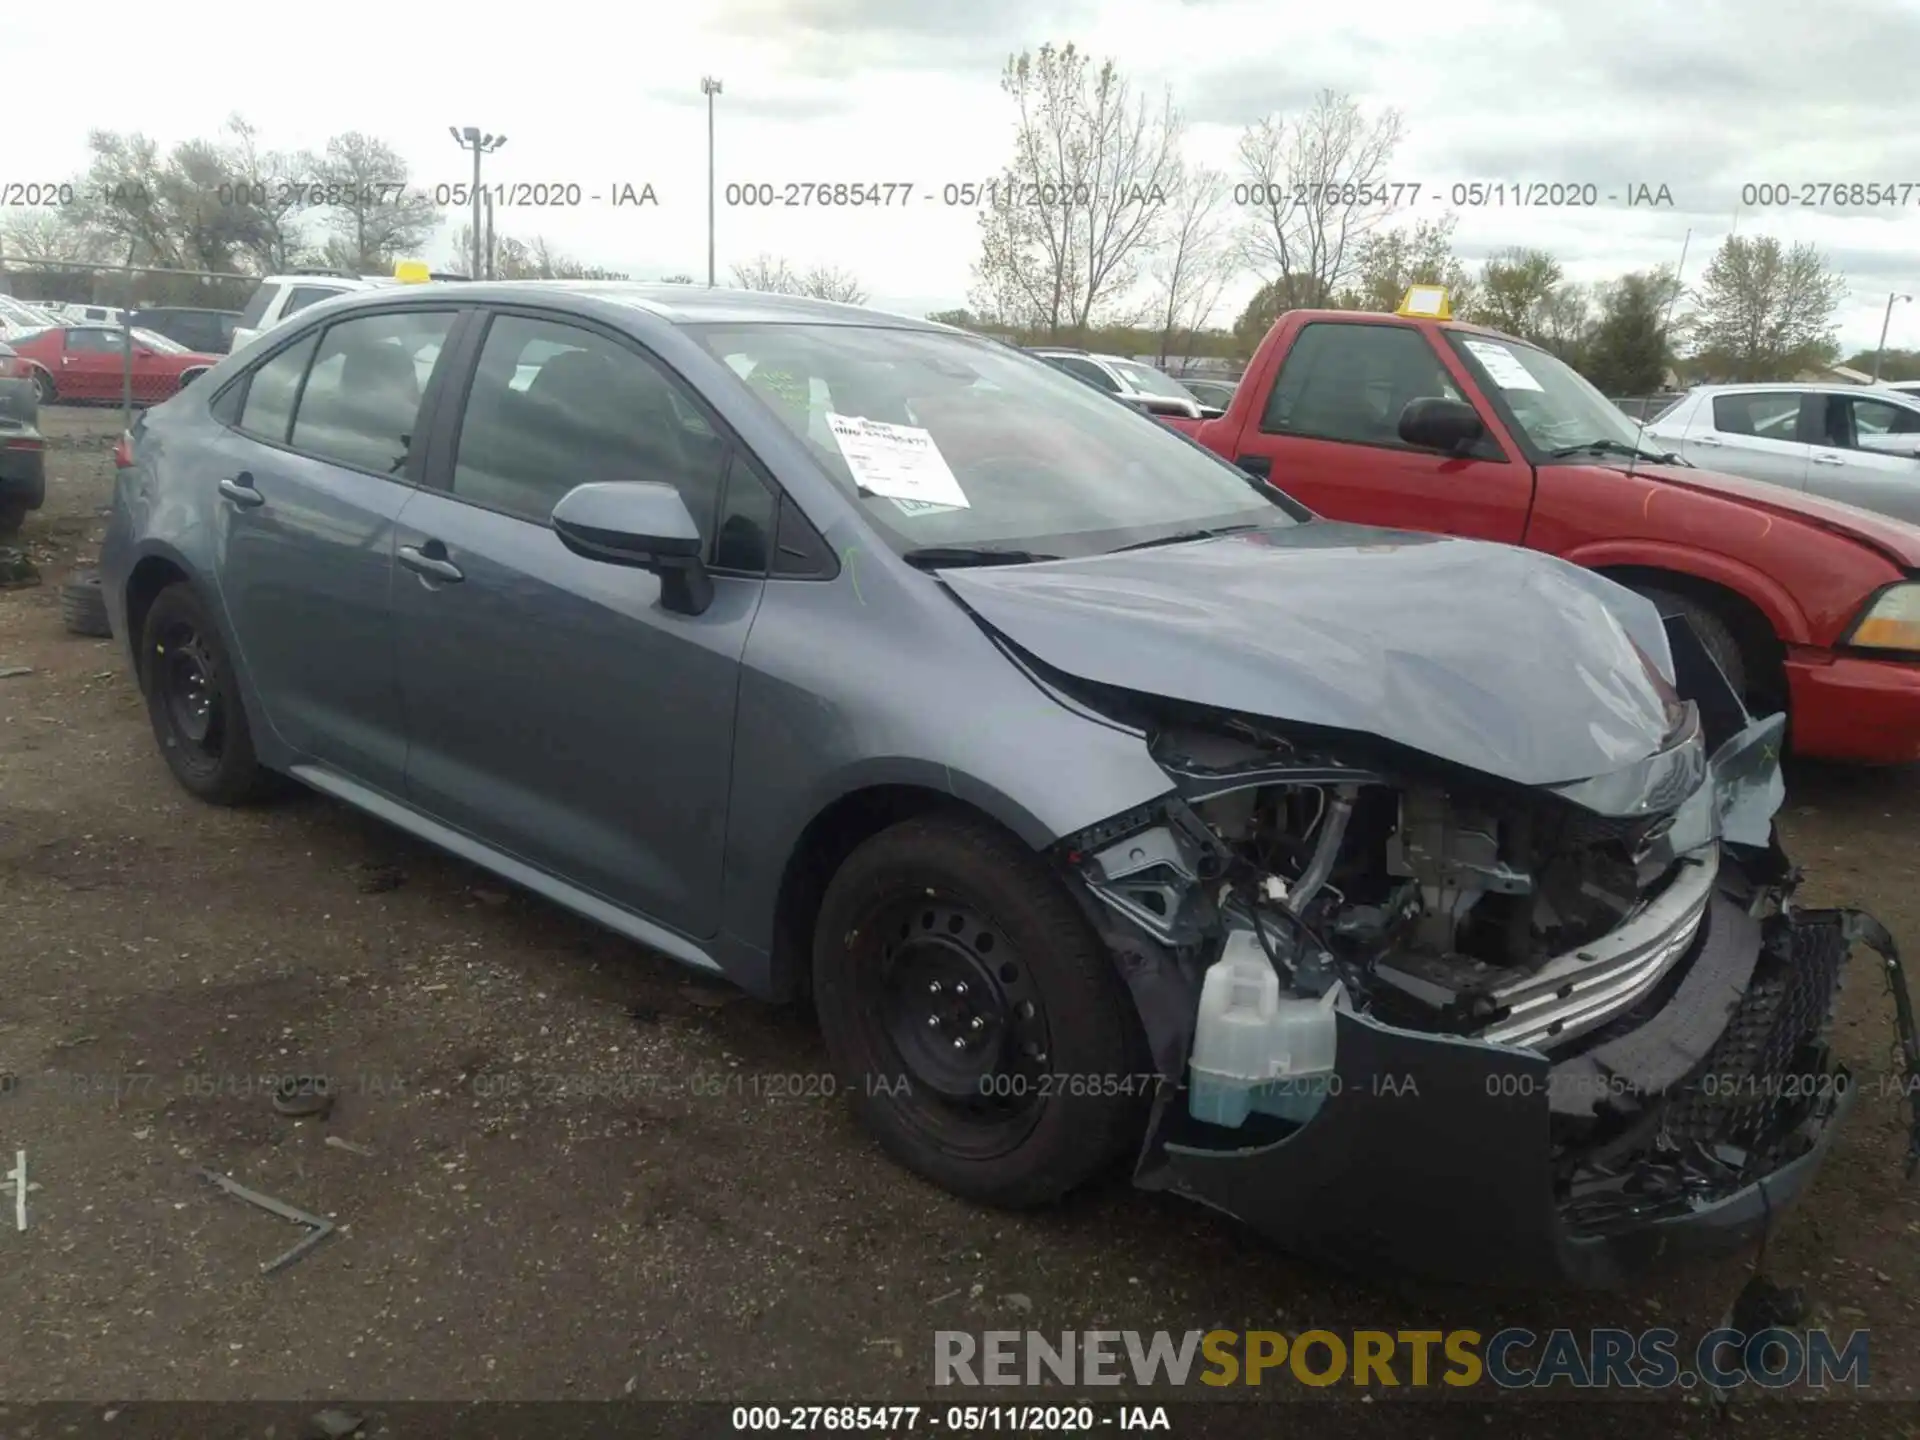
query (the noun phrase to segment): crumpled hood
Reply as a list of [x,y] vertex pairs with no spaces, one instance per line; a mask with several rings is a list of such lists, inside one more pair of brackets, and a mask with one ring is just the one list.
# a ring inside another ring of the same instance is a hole
[[1316,520],[1293,527],[1073,560],[938,572],[959,600],[992,628],[1058,671],[1093,682],[1263,717],[1366,733],[1522,784],[1551,785],[1605,774],[1657,752],[1676,720],[1672,661],[1663,625],[1652,604],[1591,572],[1537,552],[1466,540]]
[[[1632,468],[1637,477],[1652,478],[1674,487],[1736,500],[1759,511],[1799,518],[1872,547],[1903,568],[1920,568],[1920,528],[1897,519],[1780,485],[1743,478],[1702,468],[1639,464]],[[1606,467],[1626,471],[1625,463]]]

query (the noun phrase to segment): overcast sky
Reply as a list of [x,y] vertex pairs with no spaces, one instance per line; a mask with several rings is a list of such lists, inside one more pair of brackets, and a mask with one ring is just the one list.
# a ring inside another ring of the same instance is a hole
[[[1558,213],[1493,206],[1460,212],[1458,247],[1472,261],[1511,243],[1547,247],[1581,280],[1678,260],[1689,228],[1688,282],[1730,231],[1816,242],[1849,283],[1839,322],[1847,351],[1874,344],[1889,292],[1920,289],[1920,0],[1864,0],[1824,7],[1774,0],[1615,1],[1459,0],[1450,5],[1280,6],[1266,0],[709,0],[568,12],[340,2],[295,19],[260,10],[232,23],[156,24],[151,9],[93,4],[84,41],[58,6],[10,5],[0,49],[14,121],[0,131],[0,183],[67,178],[84,166],[87,129],[139,130],[164,143],[215,134],[231,111],[248,117],[271,148],[320,147],[334,131],[362,129],[395,145],[423,184],[464,179],[467,163],[446,127],[473,123],[510,138],[486,169],[489,181],[579,183],[585,196],[652,183],[661,204],[637,209],[595,204],[500,214],[502,234],[542,235],[576,257],[645,277],[706,268],[706,117],[700,77],[722,77],[717,118],[719,182],[911,181],[912,202],[878,210],[719,208],[719,272],[760,252],[857,271],[878,305],[915,313],[964,304],[977,243],[973,214],[940,203],[944,184],[991,178],[1007,160],[1013,115],[996,81],[1009,53],[1047,41],[1076,43],[1154,94],[1168,86],[1190,120],[1189,154],[1230,169],[1240,128],[1272,111],[1296,112],[1323,86],[1402,111],[1408,131],[1391,178],[1423,187],[1422,213],[1441,216],[1455,181],[1592,183],[1623,202]],[[1742,185],[1857,181],[1907,187],[1904,208],[1740,208]],[[1896,307],[1888,344],[1920,348],[1920,302]],[[1628,187],[1669,189],[1672,208],[1625,208]],[[1228,292],[1215,323],[1230,320],[1257,280]]]

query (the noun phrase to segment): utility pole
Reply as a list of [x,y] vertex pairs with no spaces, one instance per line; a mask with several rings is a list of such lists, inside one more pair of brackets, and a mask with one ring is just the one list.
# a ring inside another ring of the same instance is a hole
[[471,232],[472,276],[475,280],[486,278],[486,244],[482,182],[482,157],[499,149],[506,143],[506,135],[484,134],[477,126],[457,127],[449,126],[449,130],[456,143],[473,154],[472,205]]
[[707,97],[708,107],[709,202],[708,209],[708,288],[715,287],[715,158],[714,100],[722,91],[722,82],[716,77],[703,77],[701,84],[702,93]]
[[1872,369],[1872,379],[1876,382],[1880,380],[1882,362],[1892,309],[1897,300],[1909,302],[1914,298],[1910,295],[1890,293],[1883,318],[1883,325],[1878,345],[1876,349]]

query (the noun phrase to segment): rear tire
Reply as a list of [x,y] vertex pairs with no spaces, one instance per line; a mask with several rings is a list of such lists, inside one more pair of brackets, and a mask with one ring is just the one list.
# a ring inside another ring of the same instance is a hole
[[0,504],[0,540],[9,539],[16,535],[23,527],[28,510],[26,505],[18,503]]
[[1021,843],[977,820],[933,816],[900,823],[863,843],[844,863],[827,888],[814,938],[814,998],[831,1064],[858,1120],[899,1163],[956,1194],[997,1205],[1030,1206],[1058,1199],[1115,1162],[1139,1138],[1152,1089],[1139,1025],[1127,989],[1085,918],[1055,876]]
[[36,368],[33,377],[39,403],[45,405],[53,403],[57,398],[57,388],[49,372]]
[[1750,673],[1747,659],[1733,630],[1718,612],[1696,600],[1653,587],[1634,587],[1638,593],[1656,605],[1663,617],[1679,616],[1686,619],[1726,677],[1731,687],[1744,702],[1750,699]]
[[145,618],[137,672],[161,755],[181,786],[208,803],[231,806],[262,799],[276,788],[274,775],[258,764],[233,667],[219,632],[203,602],[186,582],[175,582],[156,595]]

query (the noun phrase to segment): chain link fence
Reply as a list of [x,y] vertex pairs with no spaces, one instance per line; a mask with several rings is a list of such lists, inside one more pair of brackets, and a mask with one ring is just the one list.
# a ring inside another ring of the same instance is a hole
[[[25,354],[40,374],[42,399],[53,403],[120,404],[124,424],[130,428],[134,409],[166,400],[192,379],[196,368],[170,340],[117,323],[135,310],[170,307],[236,311],[242,309],[260,281],[256,275],[118,263],[0,260],[0,294],[16,303],[0,303],[0,320],[9,315],[51,316],[67,327],[87,327],[58,346],[58,353]],[[118,318],[89,319],[69,306],[118,311]],[[23,327],[17,319],[7,328],[17,335]],[[103,323],[111,327],[103,332],[91,328]]]

